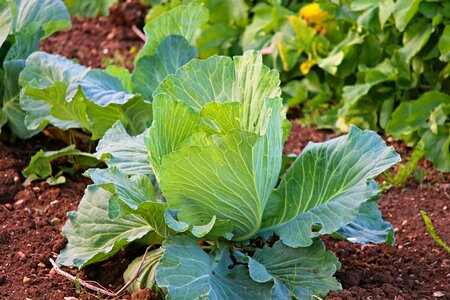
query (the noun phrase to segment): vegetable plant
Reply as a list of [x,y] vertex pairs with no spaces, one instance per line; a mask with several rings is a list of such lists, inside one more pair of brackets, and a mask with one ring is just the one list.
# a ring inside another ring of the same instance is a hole
[[[130,285],[131,290],[147,287],[157,290],[169,299],[249,299],[253,297],[272,299],[307,299],[326,295],[331,290],[340,290],[340,285],[332,275],[341,266],[334,254],[325,248],[319,235],[330,234],[353,242],[394,243],[392,226],[383,221],[377,207],[379,193],[373,178],[400,160],[400,156],[375,133],[351,126],[348,134],[322,143],[310,143],[285,172],[281,173],[283,145],[291,127],[285,116],[278,73],[264,66],[260,52],[250,51],[234,58],[214,56],[204,60],[193,59],[163,80],[152,95],[153,124],[141,135],[130,136],[119,121],[101,138],[95,156],[107,160],[108,169],[90,169],[86,173],[94,182],[86,190],[77,212],[71,212],[63,231],[69,242],[56,261],[62,265],[79,268],[107,259],[132,242],[154,245],[145,258],[139,278]],[[125,281],[129,281],[141,263],[142,257],[132,262],[125,273]]]
[[26,127],[26,114],[21,108],[19,102],[20,86],[18,81],[19,75],[25,65],[25,60],[28,56],[39,48],[40,41],[46,38],[55,32],[70,27],[71,25],[69,13],[61,0],[0,0],[0,102],[1,106],[0,115],[0,130],[6,123],[13,133],[21,138],[28,138],[37,133],[35,129]]
[[[197,50],[191,45],[195,31],[208,17],[208,11],[202,6],[183,6],[178,7],[180,11],[170,11],[160,16],[146,27],[149,32],[147,41],[143,49],[139,52],[135,62],[133,73],[124,68],[114,66],[110,66],[105,70],[87,68],[59,55],[55,55],[42,52],[35,52],[28,57],[24,69],[19,78],[19,82],[23,87],[20,98],[20,106],[26,114],[25,123],[28,129],[38,132],[50,124],[64,130],[71,128],[80,128],[92,134],[92,139],[99,139],[116,121],[120,120],[130,134],[135,135],[142,133],[150,124],[152,120],[152,93],[161,81],[168,75],[197,55]],[[185,12],[182,16],[180,10]]]

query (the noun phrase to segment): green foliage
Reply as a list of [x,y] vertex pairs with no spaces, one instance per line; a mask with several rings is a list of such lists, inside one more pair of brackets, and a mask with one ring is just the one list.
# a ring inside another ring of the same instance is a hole
[[440,238],[436,232],[434,227],[430,219],[425,211],[421,210],[420,209],[420,213],[424,221],[426,227],[428,231],[434,240],[445,250],[450,254],[450,247]]
[[407,181],[409,177],[414,176],[414,174],[418,169],[416,168],[419,161],[424,155],[424,151],[419,149],[415,149],[412,154],[410,160],[406,164],[400,165],[397,172],[393,175],[388,172],[383,173],[383,176],[386,182],[387,183],[380,188],[385,191],[391,187],[397,187],[403,184]]
[[24,70],[20,75],[19,82],[23,87],[20,97],[20,106],[25,114],[24,121],[27,128],[35,134],[50,124],[64,130],[71,128],[79,128],[92,133],[92,139],[100,139],[118,120],[132,136],[140,134],[152,123],[152,93],[163,79],[196,56],[197,51],[189,42],[200,25],[208,16],[207,11],[201,6],[192,5],[188,6],[180,6],[175,10],[162,15],[144,28],[149,39],[138,55],[132,75],[127,69],[110,66],[105,70],[89,69],[63,57],[36,51],[27,58]]
[[19,102],[20,86],[18,81],[20,73],[25,65],[25,59],[33,52],[39,49],[39,42],[55,32],[71,26],[70,17],[66,8],[61,0],[0,0],[0,85],[1,89],[0,94],[0,128],[7,123],[12,132],[20,138],[27,138],[37,133],[37,130],[28,128],[25,124],[25,113],[21,108]]
[[[373,132],[351,127],[349,134],[323,143],[311,144],[295,160],[281,181],[283,162],[282,148],[289,131],[282,102],[279,75],[264,65],[260,52],[248,51],[234,58],[215,56],[202,60],[193,59],[163,79],[153,94],[153,122],[147,133],[131,137],[119,121],[109,129],[99,143],[96,156],[106,161],[108,169],[90,169],[86,173],[95,183],[88,187],[77,212],[71,212],[63,231],[69,242],[58,258],[58,264],[80,267],[106,259],[131,242],[153,244],[153,249],[144,260],[140,281],[133,284],[130,289],[157,288],[170,299],[248,299],[252,297],[267,299],[311,299],[324,296],[331,290],[341,289],[333,274],[341,265],[332,252],[326,250],[319,238],[319,234],[332,234],[353,242],[368,243],[394,243],[392,226],[383,220],[377,208],[378,190],[372,179],[398,161],[398,154]],[[140,263],[136,259],[124,275],[127,281]],[[259,236],[264,245],[258,247],[254,242]],[[280,239],[275,243],[270,242],[275,234]]]
[[91,0],[87,1],[79,0],[64,0],[64,2],[72,16],[78,16],[87,17],[91,18],[101,16],[109,16],[109,8],[114,4],[118,2],[118,0]]

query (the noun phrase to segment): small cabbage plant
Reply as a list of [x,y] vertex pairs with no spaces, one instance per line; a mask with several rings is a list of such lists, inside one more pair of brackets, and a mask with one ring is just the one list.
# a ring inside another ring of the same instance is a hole
[[[130,291],[147,287],[158,291],[167,299],[306,299],[324,296],[331,290],[342,288],[333,275],[341,265],[335,255],[326,249],[319,236],[326,234],[360,243],[394,243],[392,226],[383,221],[377,207],[379,193],[373,178],[400,160],[399,155],[373,132],[351,127],[348,134],[323,143],[310,143],[286,171],[282,170],[283,145],[290,130],[282,100],[278,73],[263,65],[261,53],[249,51],[234,58],[215,56],[205,60],[192,60],[164,79],[153,94],[153,123],[147,131],[137,136],[129,136],[121,123],[116,123],[99,143],[96,155],[108,162],[108,169],[89,169],[86,174],[95,182],[87,188],[77,212],[69,212],[69,220],[62,231],[69,241],[58,257],[58,264],[78,268],[107,259],[132,242],[146,243],[154,246],[144,259],[142,271],[130,287]],[[124,275],[128,282],[141,264],[141,257],[131,263]]]

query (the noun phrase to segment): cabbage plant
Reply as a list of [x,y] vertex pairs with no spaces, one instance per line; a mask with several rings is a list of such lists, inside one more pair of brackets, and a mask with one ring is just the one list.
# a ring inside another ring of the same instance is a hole
[[130,136],[118,121],[99,142],[96,155],[108,162],[108,169],[90,169],[85,173],[95,182],[87,188],[77,212],[71,212],[63,231],[69,242],[58,258],[58,264],[78,268],[107,259],[132,242],[153,245],[152,251],[131,263],[124,275],[128,282],[144,260],[140,277],[129,286],[131,291],[146,287],[155,289],[168,299],[299,299],[306,299],[324,296],[331,290],[338,290],[342,287],[333,276],[340,264],[336,256],[325,248],[319,236],[327,234],[354,242],[367,243],[394,243],[392,226],[383,220],[377,208],[379,193],[373,178],[400,160],[399,155],[374,132],[351,127],[348,134],[322,143],[310,143],[286,171],[282,171],[282,150],[290,129],[282,102],[278,73],[263,65],[261,53],[250,51],[234,58],[214,56],[204,60],[192,60],[164,79],[153,94],[153,124],[142,135]]

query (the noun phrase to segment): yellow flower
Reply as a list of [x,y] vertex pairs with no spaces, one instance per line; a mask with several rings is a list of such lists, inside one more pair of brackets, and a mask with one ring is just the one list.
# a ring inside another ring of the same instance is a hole
[[300,13],[301,16],[305,19],[308,24],[315,24],[314,28],[318,31],[322,31],[326,27],[326,23],[331,17],[328,13],[324,12],[320,9],[320,5],[317,3],[311,3],[301,8]]
[[310,70],[313,66],[317,64],[317,61],[315,60],[310,60],[303,62],[300,66],[300,70],[302,73],[304,75],[308,74]]

